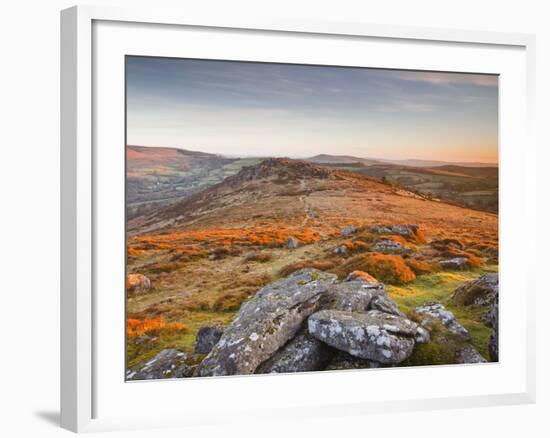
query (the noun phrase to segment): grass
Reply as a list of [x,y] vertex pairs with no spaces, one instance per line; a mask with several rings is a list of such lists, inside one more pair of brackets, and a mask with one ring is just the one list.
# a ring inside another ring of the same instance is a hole
[[271,253],[265,252],[251,252],[245,256],[244,262],[254,262],[265,263],[271,261],[273,257]]
[[[492,330],[483,324],[482,317],[487,310],[483,307],[479,308],[458,306],[451,304],[449,300],[453,291],[466,282],[477,278],[485,273],[498,271],[496,266],[487,266],[471,271],[449,272],[439,272],[421,276],[411,283],[399,286],[393,285],[387,285],[388,295],[396,301],[402,311],[409,315],[413,314],[414,309],[426,302],[433,301],[440,302],[449,310],[453,312],[458,321],[470,332],[472,345],[487,359],[489,359],[487,347],[489,338]],[[408,365],[452,363],[449,358],[454,357],[454,352],[463,342],[445,333],[441,334],[436,331],[432,336],[432,342],[425,345],[419,345],[407,363]]]
[[[176,330],[161,330],[155,333],[149,341],[139,342],[139,336],[133,336],[127,337],[127,367],[131,368],[152,358],[161,351],[168,348],[174,348],[189,353],[193,353],[197,333],[202,326],[207,325],[226,325],[230,323],[234,316],[234,312],[223,313],[217,312],[206,311],[204,312],[190,312],[185,318],[185,330],[180,331]],[[175,321],[170,324],[180,324]]]
[[298,270],[308,268],[318,269],[324,271],[334,268],[337,264],[337,260],[327,259],[323,260],[303,260],[291,263],[283,267],[279,272],[280,277],[285,277]]

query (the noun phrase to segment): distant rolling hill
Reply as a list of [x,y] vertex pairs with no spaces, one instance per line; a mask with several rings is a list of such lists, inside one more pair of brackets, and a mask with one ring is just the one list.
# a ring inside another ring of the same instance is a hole
[[452,162],[432,160],[408,159],[398,160],[375,158],[367,158],[345,155],[320,154],[315,156],[303,159],[306,161],[319,164],[350,163],[361,163],[364,165],[391,164],[399,166],[418,167],[443,167],[447,166],[452,167],[454,166],[480,168],[478,167],[498,168],[498,164],[494,163],[468,162]]
[[348,161],[340,162],[334,161],[321,164],[334,169],[345,170],[373,177],[384,182],[398,185],[420,194],[473,208],[494,212],[498,212],[498,167],[468,167],[457,165],[447,165],[428,167],[417,167],[386,163],[373,163],[367,164],[361,161]]
[[127,159],[127,216],[131,218],[184,198],[194,193],[221,181],[226,177],[238,172],[242,166],[257,163],[257,159],[226,158],[219,155],[168,147],[149,147],[128,145],[126,149]]
[[320,154],[303,160],[311,163],[322,164],[345,163],[361,163],[364,165],[368,165],[381,164],[382,161],[376,160],[345,155],[336,155]]

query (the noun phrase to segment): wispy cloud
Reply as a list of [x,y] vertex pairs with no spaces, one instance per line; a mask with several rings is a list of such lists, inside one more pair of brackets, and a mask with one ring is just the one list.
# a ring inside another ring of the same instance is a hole
[[394,73],[397,78],[404,81],[408,81],[425,82],[438,85],[471,85],[487,87],[496,87],[498,83],[498,75],[484,74],[471,74],[440,72],[405,71],[401,71]]
[[496,155],[498,78],[492,75],[309,66],[259,63],[132,57],[127,60],[127,84],[128,137],[132,144],[141,144],[191,147],[212,152],[250,155],[276,151],[281,155],[305,155],[317,153],[356,153],[365,148],[362,155],[434,157],[444,158],[452,153],[464,160],[478,156]]

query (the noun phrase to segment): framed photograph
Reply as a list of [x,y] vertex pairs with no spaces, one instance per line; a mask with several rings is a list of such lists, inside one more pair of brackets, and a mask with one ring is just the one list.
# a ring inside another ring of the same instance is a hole
[[245,19],[233,23],[212,17],[77,6],[62,12],[62,325],[62,426],[74,432],[200,424],[214,418],[221,423],[244,417],[291,417],[523,403],[534,402],[534,274],[524,251],[536,234],[521,231],[535,228],[534,147],[531,131],[533,92],[534,37],[527,35],[379,26],[369,24]]

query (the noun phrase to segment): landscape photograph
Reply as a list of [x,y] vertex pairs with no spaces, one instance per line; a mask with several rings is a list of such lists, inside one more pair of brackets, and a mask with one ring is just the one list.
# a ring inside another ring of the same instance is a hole
[[126,87],[126,284],[125,347],[127,381],[304,372],[332,372],[418,366],[483,366],[498,362],[499,214],[498,117],[498,75],[357,67],[128,56],[125,61]]

